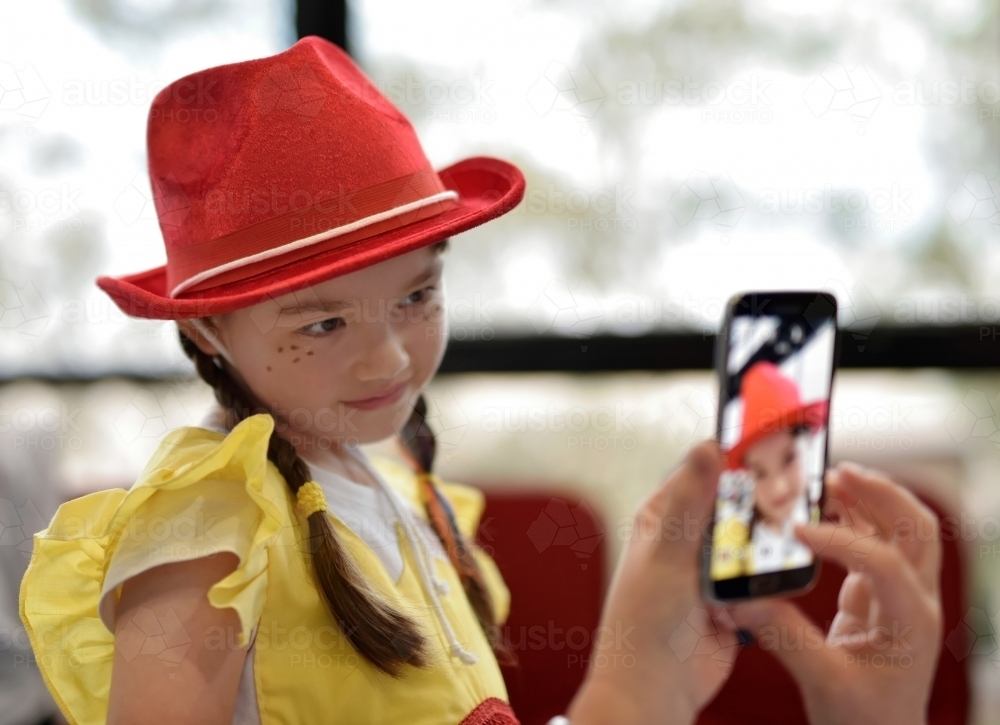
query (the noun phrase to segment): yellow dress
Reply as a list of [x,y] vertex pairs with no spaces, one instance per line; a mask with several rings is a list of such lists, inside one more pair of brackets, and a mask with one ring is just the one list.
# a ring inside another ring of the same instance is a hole
[[[132,489],[101,491],[63,504],[47,528],[35,535],[34,551],[20,589],[20,613],[45,681],[64,714],[75,725],[97,725],[106,721],[115,644],[112,608],[99,613],[102,588],[117,598],[121,588],[105,589],[108,570],[128,571],[228,550],[239,556],[239,568],[212,586],[208,594],[212,607],[235,609],[240,621],[239,645],[253,641],[253,682],[262,725],[309,723],[459,723],[485,702],[508,701],[499,667],[451,564],[434,558],[435,573],[449,585],[440,602],[461,646],[478,658],[473,665],[449,656],[446,638],[419,578],[409,541],[398,531],[404,564],[400,580],[394,582],[373,550],[335,516],[331,516],[337,534],[370,582],[396,608],[412,617],[428,637],[433,665],[425,669],[408,668],[400,680],[382,674],[357,655],[338,630],[316,587],[304,541],[307,528],[281,475],[265,455],[274,420],[261,414],[242,421],[227,435],[197,427],[180,428],[167,435]],[[481,493],[469,487],[439,482],[465,536],[473,538],[484,504]],[[396,461],[377,458],[372,463],[395,490],[424,516],[414,473]],[[506,618],[510,596],[491,558],[476,551],[501,622]],[[172,636],[169,623],[149,636],[167,668],[172,657],[183,657],[183,634]]]
[[717,521],[713,531],[711,566],[711,578],[716,581],[750,575],[752,566],[752,548],[750,544],[751,533],[747,524],[737,516]]

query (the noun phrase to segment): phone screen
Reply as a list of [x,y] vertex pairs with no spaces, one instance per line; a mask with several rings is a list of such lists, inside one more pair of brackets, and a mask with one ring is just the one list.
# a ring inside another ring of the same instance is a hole
[[813,552],[793,535],[794,525],[819,522],[827,455],[829,405],[836,350],[836,303],[831,296],[819,293],[779,293],[771,295],[758,294],[739,297],[731,303],[719,349],[720,395],[718,439],[726,461],[719,482],[712,529],[709,574],[716,599],[732,599],[804,588],[812,582],[815,571]]

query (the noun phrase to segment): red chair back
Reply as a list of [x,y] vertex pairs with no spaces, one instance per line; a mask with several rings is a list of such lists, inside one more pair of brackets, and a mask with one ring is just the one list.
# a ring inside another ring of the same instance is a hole
[[477,539],[480,546],[493,556],[512,594],[512,605],[504,630],[505,639],[518,657],[520,665],[503,670],[513,710],[523,725],[543,725],[553,716],[563,714],[586,674],[592,635],[599,623],[603,596],[606,551],[603,527],[586,503],[573,496],[557,494],[489,494]]

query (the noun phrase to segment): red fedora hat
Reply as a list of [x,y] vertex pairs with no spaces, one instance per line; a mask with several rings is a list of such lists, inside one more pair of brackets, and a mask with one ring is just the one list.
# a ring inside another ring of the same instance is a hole
[[824,425],[828,402],[824,400],[806,404],[802,404],[798,385],[771,362],[762,361],[754,364],[743,375],[740,386],[740,396],[743,402],[743,418],[739,439],[726,454],[726,467],[730,469],[743,468],[745,453],[756,443],[774,433],[804,426],[815,431]]
[[148,163],[157,214],[167,253],[167,265],[121,278],[99,277],[98,283],[128,315],[159,319],[183,319],[227,312],[341,275],[439,241],[510,211],[523,197],[525,181],[517,167],[497,159],[476,157],[435,172],[428,161],[411,124],[340,48],[318,37],[306,37],[276,56],[211,68],[177,80],[158,93],[150,110],[147,135]]

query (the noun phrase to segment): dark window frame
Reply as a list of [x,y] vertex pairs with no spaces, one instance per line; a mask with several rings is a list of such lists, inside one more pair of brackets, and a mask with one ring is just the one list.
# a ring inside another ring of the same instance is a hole
[[[712,368],[714,335],[678,332],[659,332],[638,336],[599,335],[581,339],[555,336],[498,336],[489,340],[451,339],[440,373],[507,372],[592,372],[659,371],[708,369]],[[983,324],[954,326],[877,326],[867,331],[841,330],[839,367],[844,368],[912,368],[993,369],[1000,367],[1000,326]],[[350,20],[347,0],[296,0],[296,27],[298,36],[315,35],[326,38],[350,52],[349,32]]]

